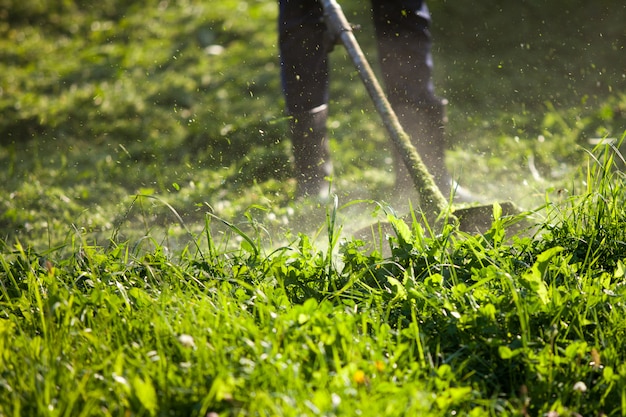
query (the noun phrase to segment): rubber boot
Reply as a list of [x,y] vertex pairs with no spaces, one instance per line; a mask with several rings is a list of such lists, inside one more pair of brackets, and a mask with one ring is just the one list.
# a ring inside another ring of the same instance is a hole
[[[445,165],[444,157],[445,143],[443,127],[444,121],[444,110],[445,102],[440,102],[420,109],[413,106],[401,106],[395,110],[400,122],[407,134],[411,137],[411,141],[429,171],[433,176],[437,185],[445,196],[449,195],[448,175]],[[395,156],[396,182],[396,188],[400,190],[414,187],[411,177],[400,155],[396,151]]]
[[328,105],[321,105],[309,111],[292,115],[290,123],[292,146],[297,184],[296,198],[315,197],[325,201],[328,197],[330,184],[324,179],[332,174],[332,170],[326,124],[328,116]]
[[[428,105],[418,107],[409,105],[400,106],[396,111],[400,122],[407,133],[411,137],[411,141],[429,171],[434,178],[436,184],[446,199],[453,197],[453,202],[469,202],[477,200],[468,191],[460,187],[452,178],[445,164],[445,153],[446,145],[444,127],[446,121],[445,108],[448,100],[442,100],[434,101]],[[415,187],[411,177],[400,155],[396,153],[395,158],[396,180],[396,194]]]

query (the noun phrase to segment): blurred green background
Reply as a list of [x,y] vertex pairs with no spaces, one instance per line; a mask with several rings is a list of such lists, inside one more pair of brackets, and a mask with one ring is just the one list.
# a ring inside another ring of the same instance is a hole
[[[292,202],[295,183],[291,178],[289,142],[279,79],[276,33],[277,2],[268,0],[246,1],[155,1],[70,1],[0,0],[0,239],[20,238],[51,246],[77,231],[95,238],[106,238],[121,226],[130,234],[175,222],[165,202],[172,205],[189,225],[201,224],[206,209],[229,219],[247,219],[251,210],[260,213],[260,221],[288,226],[294,212],[310,210]],[[576,192],[575,175],[593,138],[620,138],[625,131],[626,37],[623,22],[626,4],[616,1],[488,1],[470,4],[459,1],[432,1],[436,92],[449,100],[448,164],[469,188],[490,198],[511,199],[527,207],[536,206],[550,193]],[[357,75],[343,50],[333,51],[330,131],[335,170],[334,187],[342,203],[358,198],[387,199],[386,191],[391,184],[389,141]],[[341,2],[349,20],[363,26],[356,36],[375,67],[376,55],[367,2],[350,0]],[[159,199],[141,199],[134,205],[136,194],[154,195]]]

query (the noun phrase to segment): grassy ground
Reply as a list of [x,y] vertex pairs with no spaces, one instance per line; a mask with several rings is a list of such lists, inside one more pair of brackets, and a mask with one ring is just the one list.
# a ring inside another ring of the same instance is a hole
[[[396,231],[370,247],[349,239],[353,231],[407,202],[390,198],[389,142],[354,70],[341,50],[332,53],[331,143],[335,168],[336,207],[295,200],[277,62],[274,1],[119,1],[43,3],[29,0],[0,2],[0,242],[0,416],[53,415],[507,415],[624,415],[626,384],[623,349],[626,219],[621,154],[601,146],[591,153],[593,138],[624,138],[626,110],[623,9],[609,1],[552,6],[534,1],[505,6],[488,1],[467,9],[446,1],[433,4],[437,91],[450,100],[448,166],[472,189],[493,200],[510,200],[535,212],[525,233],[513,232],[513,219],[499,218],[484,235],[468,235],[448,225],[425,230],[388,217]],[[342,2],[350,20],[364,26],[357,36],[373,62],[376,57],[366,8],[356,1]]]
[[[0,384],[3,392],[0,415],[206,416],[229,415],[475,415],[623,415],[626,380],[622,343],[626,329],[624,279],[626,217],[623,175],[611,169],[610,157],[605,165],[594,164],[589,172],[587,193],[550,206],[550,218],[535,237],[505,241],[509,220],[500,217],[485,235],[469,236],[447,226],[436,238],[392,218],[397,237],[389,237],[390,256],[364,252],[362,242],[350,241],[321,252],[305,236],[271,253],[250,235],[245,235],[238,250],[225,250],[207,226],[195,245],[175,254],[151,238],[104,247],[74,238],[68,248],[40,253],[22,245],[2,246],[1,268]],[[331,214],[328,226],[332,242],[336,237]],[[332,253],[339,251],[341,263]]]
[[[290,178],[290,155],[278,75],[275,24],[277,5],[271,1],[210,5],[200,2],[122,4],[109,1],[95,8],[78,5],[43,6],[35,2],[17,2],[3,20],[2,109],[0,160],[3,166],[2,223],[5,239],[20,235],[47,245],[61,243],[72,225],[99,239],[109,238],[116,225],[124,220],[135,194],[152,194],[172,204],[189,225],[201,224],[206,205],[225,219],[248,222],[241,214],[251,209],[264,224],[292,222],[288,228],[300,228],[292,214],[309,210],[291,202],[295,184]],[[620,137],[624,130],[623,33],[619,13],[609,13],[603,3],[551,15],[554,22],[539,18],[533,3],[487,13],[488,5],[472,14],[449,5],[433,4],[437,90],[450,101],[448,166],[473,189],[491,199],[510,199],[529,209],[542,204],[546,191],[579,187],[570,180],[584,159],[590,137]],[[386,191],[391,183],[389,142],[359,80],[344,54],[339,50],[333,54],[331,136],[336,173],[334,181],[341,205],[359,198],[391,199]],[[344,7],[351,20],[364,26],[358,37],[374,63],[376,58],[366,9],[348,1]],[[176,223],[167,208],[151,199],[143,203],[149,226]],[[134,221],[123,224],[124,233],[144,234],[146,224]],[[503,30],[510,24],[518,30]]]

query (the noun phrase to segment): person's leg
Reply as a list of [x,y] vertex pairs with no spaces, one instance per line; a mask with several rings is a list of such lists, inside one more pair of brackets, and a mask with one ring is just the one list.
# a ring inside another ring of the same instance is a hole
[[297,196],[314,195],[324,195],[329,189],[323,178],[331,174],[331,168],[326,128],[328,109],[328,52],[325,48],[324,37],[326,28],[320,3],[316,0],[279,0],[279,42],[282,86],[288,112],[291,117],[290,122],[292,147],[294,155],[296,176],[298,183]]
[[304,197],[308,196],[317,197],[325,200],[329,194],[329,183],[324,179],[332,174],[332,164],[330,160],[330,153],[328,143],[326,126],[328,114],[328,108],[326,104],[306,112],[293,114],[290,123],[292,148],[297,186],[296,197]]
[[[420,0],[372,0],[372,9],[378,44],[380,63],[389,100],[401,123],[411,137],[412,142],[444,195],[449,197],[453,183],[445,165],[444,154],[446,145],[444,131],[446,101],[435,95],[432,77],[433,65],[431,50],[432,41],[430,31],[431,17],[425,2]],[[396,154],[396,190],[400,192],[413,186],[411,179],[400,158]],[[455,197],[465,199],[458,188]]]
[[372,13],[376,31],[381,68],[383,72],[383,79],[391,104],[397,106],[410,104],[421,107],[428,106],[431,102],[440,100],[435,96],[432,78],[433,66],[431,51],[432,40],[429,28],[431,23],[430,14],[425,2],[420,0],[372,0]]

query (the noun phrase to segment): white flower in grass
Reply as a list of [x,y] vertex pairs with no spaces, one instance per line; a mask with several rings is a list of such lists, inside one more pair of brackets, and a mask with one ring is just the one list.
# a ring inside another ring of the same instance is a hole
[[575,383],[573,387],[573,390],[578,392],[583,393],[587,391],[587,387],[585,383],[581,381],[579,381]]
[[122,376],[118,375],[115,373],[113,373],[112,376],[115,381],[123,385],[128,385],[128,381]]
[[178,338],[179,342],[185,347],[191,348],[195,348],[196,346],[193,337],[190,335],[185,334],[181,334]]

